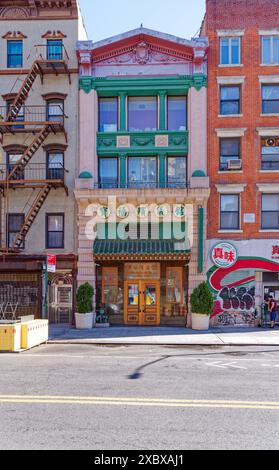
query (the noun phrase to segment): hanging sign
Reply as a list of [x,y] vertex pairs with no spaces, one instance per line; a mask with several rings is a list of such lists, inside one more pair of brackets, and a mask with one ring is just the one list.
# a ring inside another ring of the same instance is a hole
[[56,266],[57,262],[56,255],[47,255],[47,272],[55,273],[56,271]]

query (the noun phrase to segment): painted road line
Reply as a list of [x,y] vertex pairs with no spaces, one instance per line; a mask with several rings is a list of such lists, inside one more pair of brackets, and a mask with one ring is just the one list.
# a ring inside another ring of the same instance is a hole
[[187,400],[140,398],[105,397],[81,397],[59,396],[34,396],[4,395],[0,395],[0,404],[7,403],[38,404],[57,404],[80,405],[84,405],[137,406],[177,407],[218,408],[255,409],[266,409],[279,410],[279,402],[240,401],[230,400]]

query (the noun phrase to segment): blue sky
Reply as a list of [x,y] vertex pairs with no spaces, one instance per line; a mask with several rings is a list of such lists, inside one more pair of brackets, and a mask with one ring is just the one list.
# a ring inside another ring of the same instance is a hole
[[175,35],[189,39],[196,34],[200,26],[205,10],[205,0],[103,0],[80,0],[80,3],[89,39],[96,41],[139,27],[141,23],[148,28]]

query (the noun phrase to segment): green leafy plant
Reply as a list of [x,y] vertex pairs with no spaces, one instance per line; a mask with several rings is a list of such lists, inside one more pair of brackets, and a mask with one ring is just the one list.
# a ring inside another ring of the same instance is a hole
[[85,283],[78,288],[76,297],[77,301],[77,307],[78,313],[85,314],[83,313],[88,313],[92,312],[93,308],[93,298],[94,290],[92,286],[88,283]]
[[190,301],[192,313],[194,313],[206,315],[211,315],[213,309],[214,303],[214,299],[212,294],[207,283],[206,282],[202,283],[198,286],[198,287],[194,289],[190,297]]

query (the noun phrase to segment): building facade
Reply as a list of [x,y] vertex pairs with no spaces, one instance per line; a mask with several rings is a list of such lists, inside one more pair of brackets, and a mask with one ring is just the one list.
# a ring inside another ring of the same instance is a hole
[[[76,279],[76,220],[75,199],[73,194],[78,148],[77,134],[78,126],[78,67],[76,55],[76,43],[78,39],[87,39],[76,0],[58,1],[0,0],[0,47],[2,51],[0,61],[0,135],[1,141],[0,184],[0,295],[1,313],[7,317],[33,314],[37,317],[48,317],[51,322],[71,322],[74,294]],[[47,254],[56,255],[56,272],[47,274],[46,265]]]
[[89,282],[94,286],[97,311],[103,308],[109,313],[111,323],[131,325],[155,325],[162,324],[185,325],[190,293],[195,286],[205,279],[205,237],[209,183],[207,175],[206,123],[207,39],[202,37],[191,41],[142,28],[95,43],[88,41],[79,42],[77,51],[80,71],[79,176],[76,181],[75,192],[78,210],[78,284]]
[[209,282],[215,294],[216,301],[212,322],[219,324],[257,324],[265,296],[270,293],[279,301],[279,146],[279,56],[278,1],[258,0],[251,2],[240,0],[207,0],[206,16],[202,28],[202,34],[207,34],[209,41],[208,68],[208,166],[211,192],[208,217],[207,264]]

